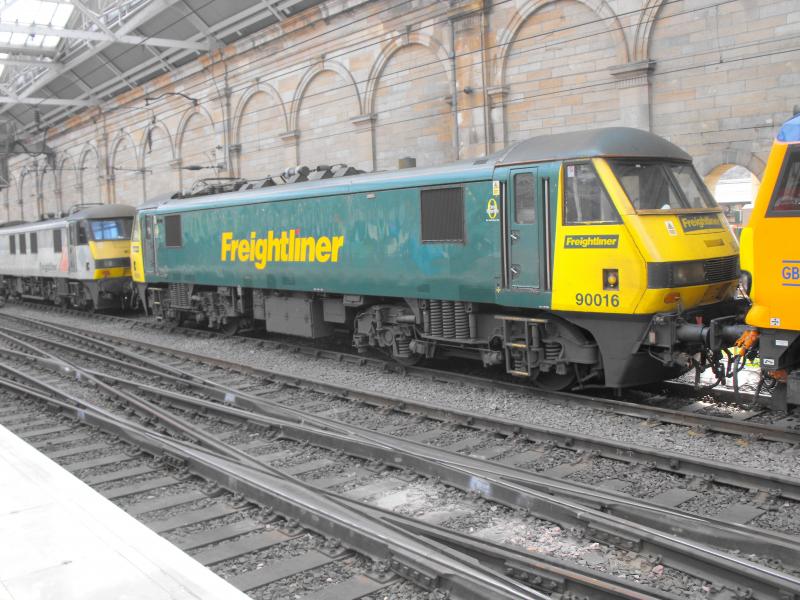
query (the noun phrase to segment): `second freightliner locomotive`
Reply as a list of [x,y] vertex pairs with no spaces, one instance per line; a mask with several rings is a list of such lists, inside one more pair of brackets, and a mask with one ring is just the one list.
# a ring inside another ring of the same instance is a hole
[[738,278],[738,243],[686,152],[660,137],[627,127],[534,137],[486,157],[438,167],[352,175],[352,169],[320,167],[303,182],[280,185],[268,177],[258,189],[154,202],[139,209],[132,239],[132,272],[141,298],[155,315],[175,322],[188,319],[217,328],[251,327],[315,338],[348,328],[358,349],[380,348],[403,363],[447,354],[474,358],[486,365],[502,364],[510,374],[529,378],[544,388],[596,385],[618,388],[671,378],[710,359],[732,340],[728,325]]
[[77,205],[64,217],[33,222],[20,222],[0,226],[0,298],[11,297],[43,301],[88,310],[120,309],[126,302],[126,295],[130,289],[130,234],[135,210],[131,207],[123,205]]

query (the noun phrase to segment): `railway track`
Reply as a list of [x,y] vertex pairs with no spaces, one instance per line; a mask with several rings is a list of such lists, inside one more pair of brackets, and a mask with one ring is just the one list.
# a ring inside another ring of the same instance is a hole
[[[644,461],[644,456],[608,452],[608,441],[553,437],[554,433],[216,362],[220,376],[209,379],[207,360],[164,349],[129,343],[126,350],[62,328],[17,320],[17,327],[5,331],[30,352],[52,349],[54,355],[80,359],[88,376],[199,417],[212,415],[220,423],[239,422],[238,429],[222,432],[235,437],[236,431],[277,431],[277,443],[298,442],[311,453],[295,453],[293,461],[318,468],[337,462],[337,456],[366,461],[372,471],[405,470],[439,479],[449,486],[501,506],[522,509],[539,519],[581,532],[581,537],[629,552],[640,550],[661,554],[665,566],[721,582],[724,589],[754,590],[757,597],[784,597],[796,584],[791,568],[782,570],[780,560],[793,565],[798,557],[797,538],[766,530],[723,522],[670,509],[669,502],[655,503],[566,480],[598,460]],[[790,479],[690,461],[689,469],[714,469],[717,480],[731,479],[767,493],[761,502],[774,502],[775,497],[790,498],[796,493]],[[552,454],[581,452],[541,474],[531,474],[531,464],[552,459]],[[390,491],[404,486],[398,476],[360,485],[355,488]],[[654,468],[673,474],[688,470],[686,464],[675,464],[675,457],[659,457],[650,452],[646,470],[653,469],[653,457],[672,461]],[[673,500],[699,493],[701,487],[718,491],[707,477],[696,493],[689,486],[664,491]],[[753,561],[733,560],[710,545],[699,551],[697,545],[713,544],[731,551],[753,553]],[[347,492],[352,483],[349,470],[367,469],[363,464],[345,467],[335,492]],[[672,546],[665,537],[681,532],[690,542],[689,546]],[[787,428],[768,427],[776,435],[786,436],[783,443],[797,442]],[[740,515],[753,517],[753,505],[737,508]],[[407,526],[429,531],[430,519]],[[358,414],[371,413],[358,428],[352,424]],[[456,535],[447,530],[428,534],[438,536]],[[763,488],[781,482],[786,489]],[[444,517],[452,517],[452,507],[448,505]],[[607,457],[595,445],[605,444]],[[471,539],[460,542],[468,545],[477,542]]]
[[[294,523],[281,518],[181,468],[176,468],[174,456],[147,452],[85,423],[86,413],[76,413],[77,419],[67,418],[68,412],[39,397],[40,392],[20,386],[13,395],[5,394],[0,400],[0,422],[132,515],[244,591],[258,590],[258,597],[284,598],[299,590],[315,593],[328,588],[328,598],[338,598],[347,581],[360,591],[400,591],[414,598],[414,586],[400,582],[390,574],[375,572],[371,562]],[[259,568],[268,563],[269,569]]]
[[[743,392],[738,394],[728,387],[698,387],[684,382],[669,381],[640,390],[626,390],[632,398],[625,400],[592,393],[590,389],[580,393],[560,392],[536,389],[529,385],[509,380],[506,375],[488,376],[424,366],[403,366],[392,360],[354,353],[351,348],[331,349],[330,345],[315,345],[299,343],[293,336],[252,337],[245,334],[238,337],[257,348],[270,348],[315,358],[379,369],[424,380],[473,386],[493,391],[500,390],[543,398],[556,405],[594,408],[608,413],[645,419],[654,422],[693,426],[703,430],[743,435],[750,435],[751,428],[747,422],[778,423],[777,429],[800,430],[800,415],[768,411],[752,395]],[[227,339],[230,335],[210,330],[166,325],[147,318],[133,318],[110,314],[94,314],[92,318],[134,329],[149,330],[165,329],[177,335],[205,339]],[[87,313],[72,309],[26,302],[14,302],[27,308],[84,318]]]
[[[287,478],[287,473],[296,476],[312,470],[303,456],[303,467],[292,473],[290,465],[279,471],[258,457],[272,455],[269,436],[258,436],[257,445],[268,447],[261,453],[244,454],[237,446],[253,446],[252,430],[226,424],[219,414],[196,414],[197,400],[190,415],[179,415],[186,410],[166,411],[153,405],[146,405],[113,387],[107,387],[91,372],[68,364],[41,350],[28,345],[29,354],[3,350],[4,359],[22,363],[14,367],[4,361],[3,370],[16,381],[4,377],[0,382],[9,391],[58,405],[62,411],[71,411],[78,419],[95,423],[99,421],[118,436],[133,437],[138,445],[157,455],[152,443],[131,434],[132,423],[109,422],[105,411],[119,410],[138,416],[139,428],[143,423],[157,432],[173,431],[180,438],[207,445],[206,451],[195,447],[178,452],[173,441],[167,444],[161,438],[161,452],[168,462],[210,478],[214,474],[231,488],[248,496],[268,497],[262,504],[279,507],[279,512],[310,520],[317,531],[322,530],[371,555],[379,553],[387,538],[391,538],[392,551],[385,555],[382,572],[400,574],[423,590],[444,589],[459,598],[539,598],[534,586],[549,591],[579,592],[590,597],[636,598],[649,597],[673,598],[671,594],[648,592],[641,585],[600,576],[545,556],[536,557],[452,531],[439,532],[428,523],[385,513],[374,507],[366,516],[361,503],[345,498],[335,500],[315,494],[309,498],[309,489],[298,486],[297,480]],[[348,596],[329,577],[328,584],[308,597],[331,598],[363,597],[363,585]],[[99,386],[102,392],[94,406],[79,396]],[[62,380],[55,386],[48,376],[55,373],[70,386],[74,394],[65,394]],[[416,540],[427,529],[424,557]],[[225,435],[246,437],[227,444],[219,440]],[[473,566],[476,554],[492,567]],[[239,459],[234,465],[220,457],[227,453]],[[253,476],[260,475],[262,486],[253,490]],[[304,563],[294,559],[288,562],[298,571]],[[275,570],[271,569],[255,576],[261,581]],[[447,542],[447,555],[436,553]],[[363,583],[369,575],[352,575]],[[446,567],[437,572],[437,559]],[[352,514],[358,510],[358,527]],[[530,580],[534,587],[525,586],[524,580]],[[257,597],[286,597],[278,594]],[[459,560],[452,559],[467,550]],[[285,448],[276,452],[286,454]]]

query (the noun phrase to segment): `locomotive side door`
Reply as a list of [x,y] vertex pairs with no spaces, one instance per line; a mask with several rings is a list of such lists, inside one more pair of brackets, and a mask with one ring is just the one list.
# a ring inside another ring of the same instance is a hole
[[151,274],[155,273],[156,265],[156,249],[157,245],[155,223],[155,215],[146,214],[144,217],[144,239],[143,243],[144,253],[144,266],[145,272]]
[[543,200],[536,166],[509,170],[508,182],[507,213],[505,217],[505,231],[508,253],[507,280],[509,288],[523,290],[537,290],[541,288],[542,254],[542,241],[541,230],[545,215],[542,208]]

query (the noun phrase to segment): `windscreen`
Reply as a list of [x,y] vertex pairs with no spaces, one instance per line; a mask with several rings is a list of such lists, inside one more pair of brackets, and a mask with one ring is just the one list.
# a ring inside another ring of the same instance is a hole
[[129,240],[131,232],[133,217],[121,217],[110,219],[94,219],[89,221],[92,238],[95,241],[106,241]]
[[715,201],[691,164],[659,161],[634,161],[617,159],[608,161],[615,175],[624,189],[633,206],[637,211],[646,210],[663,210],[668,211],[686,209],[700,209],[717,207]]
[[768,214],[772,216],[796,216],[800,210],[800,151],[792,147],[788,152],[777,184],[774,191]]

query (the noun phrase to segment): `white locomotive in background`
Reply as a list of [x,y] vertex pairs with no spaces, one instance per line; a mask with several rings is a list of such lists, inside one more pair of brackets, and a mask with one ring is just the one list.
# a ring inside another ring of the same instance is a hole
[[0,226],[0,295],[3,300],[10,297],[47,301],[59,305],[69,305],[86,310],[116,308],[124,304],[130,281],[130,235],[135,210],[127,205],[80,205],[73,208],[66,217],[35,222],[11,223]]

